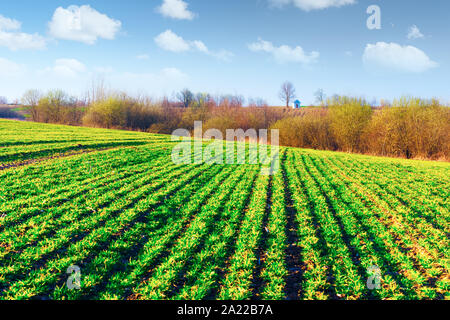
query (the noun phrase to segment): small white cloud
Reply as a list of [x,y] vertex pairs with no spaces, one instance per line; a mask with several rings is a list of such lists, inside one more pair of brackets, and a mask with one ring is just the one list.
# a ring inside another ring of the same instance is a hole
[[161,48],[167,51],[178,52],[180,52],[189,51],[191,48],[190,44],[181,37],[177,35],[170,30],[166,30],[166,31],[160,34],[154,39],[156,44]]
[[55,65],[53,69],[55,73],[62,76],[73,77],[77,76],[78,74],[86,71],[86,68],[84,64],[75,59],[58,59],[55,61]]
[[14,62],[7,59],[1,58],[0,59],[0,76],[5,77],[11,78],[12,77],[19,77],[25,73],[26,72],[26,68],[24,65],[18,64]]
[[2,15],[0,15],[0,30],[19,30],[21,27],[21,22],[18,21],[13,19],[7,18]]
[[269,0],[269,3],[273,6],[280,7],[291,4],[305,11],[318,10],[325,9],[331,7],[339,7],[347,5],[351,5],[356,3],[356,0]]
[[271,54],[278,63],[300,63],[304,65],[308,65],[317,62],[320,55],[319,52],[313,51],[309,53],[305,52],[302,47],[298,46],[294,48],[286,45],[282,45],[278,47],[274,46],[271,42],[262,40],[260,37],[257,42],[252,43],[247,46],[251,51],[258,52],[265,52]]
[[149,55],[145,54],[141,54],[139,55],[138,55],[135,57],[139,60],[148,60],[150,58]]
[[404,46],[394,43],[379,42],[375,44],[368,44],[363,55],[363,62],[370,67],[380,68],[402,72],[419,73],[429,70],[438,66],[438,64],[430,59],[424,52],[417,48],[412,46]]
[[195,40],[191,42],[191,46],[195,48],[197,50],[201,52],[208,53],[209,51],[205,44],[203,42],[198,40]]
[[156,44],[161,48],[168,51],[179,53],[179,52],[196,51],[209,55],[221,60],[229,61],[234,54],[226,50],[214,51],[210,51],[206,45],[202,41],[198,40],[189,41],[184,39],[176,34],[170,30],[166,30],[166,31],[160,34],[154,39]]
[[55,10],[52,20],[48,24],[49,30],[49,34],[55,38],[60,39],[77,41],[92,45],[96,42],[98,38],[113,40],[121,27],[121,22],[108,17],[107,15],[100,13],[88,5],[79,6],[73,5],[65,9],[60,7]]
[[21,22],[0,15],[0,45],[8,48],[13,51],[24,49],[42,49],[46,47],[46,41],[43,37],[36,33],[35,34],[31,34],[19,32],[21,27]]
[[414,25],[409,28],[407,38],[411,40],[416,39],[424,38],[424,36],[421,32],[419,28],[415,25]]
[[157,11],[164,16],[167,17],[175,19],[184,20],[191,20],[195,17],[194,13],[188,10],[188,4],[182,0],[163,0],[163,2],[161,6],[157,8]]
[[38,34],[30,34],[18,32],[8,32],[0,31],[0,46],[4,46],[8,48],[13,51],[24,49],[44,49],[46,46],[46,39]]
[[45,74],[50,74],[58,77],[69,78],[74,78],[78,76],[78,75],[87,71],[86,66],[82,63],[75,59],[71,59],[64,58],[55,60],[54,66],[45,69],[38,73]]
[[345,51],[345,55],[349,57],[353,57],[353,52],[351,51]]

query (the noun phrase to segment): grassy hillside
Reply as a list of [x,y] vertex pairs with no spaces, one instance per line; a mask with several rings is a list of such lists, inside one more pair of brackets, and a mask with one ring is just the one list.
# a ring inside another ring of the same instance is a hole
[[[0,120],[0,199],[0,299],[264,299],[442,299],[450,297],[449,261],[450,205],[450,164],[445,163],[379,158],[281,147],[281,169],[273,176],[260,175],[259,165],[212,165],[206,164],[176,165],[171,161],[172,143],[169,136],[132,132],[51,125]],[[79,266],[81,273],[81,287],[71,290],[67,285],[70,266]]]

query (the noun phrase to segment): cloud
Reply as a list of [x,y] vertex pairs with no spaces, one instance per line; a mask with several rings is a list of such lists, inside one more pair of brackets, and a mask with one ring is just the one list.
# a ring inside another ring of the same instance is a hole
[[163,0],[163,2],[161,6],[157,8],[157,12],[158,12],[164,16],[167,17],[175,19],[184,20],[192,20],[195,16],[195,14],[187,9],[188,5],[187,3],[182,0]]
[[57,39],[70,40],[82,42],[90,45],[95,44],[98,38],[113,40],[121,27],[121,22],[110,18],[106,15],[99,12],[87,5],[79,6],[73,5],[65,9],[59,6],[55,11],[52,19],[48,25],[50,35]]
[[331,7],[339,7],[347,5],[351,5],[356,3],[356,0],[269,0],[269,3],[273,6],[277,7],[281,7],[292,4],[301,9],[305,11],[318,10],[322,10]]
[[0,30],[0,46],[4,46],[8,48],[13,51],[24,49],[44,49],[46,46],[46,41],[43,37],[38,34],[31,34],[15,32],[5,32]]
[[87,71],[87,69],[85,65],[79,61],[75,59],[62,58],[55,60],[54,66],[47,68],[40,72],[42,74],[49,74],[53,75],[57,77],[68,78],[74,78],[78,76],[78,75]]
[[12,77],[19,77],[25,73],[26,71],[26,67],[9,60],[8,59],[0,58],[0,76],[9,78]]
[[0,30],[19,30],[21,27],[21,22],[18,21],[13,19],[7,18],[2,15],[0,15]]
[[414,25],[409,28],[407,38],[411,40],[415,39],[424,38],[424,36],[421,32],[419,28],[415,25]]
[[379,42],[375,44],[368,44],[363,55],[363,61],[367,66],[403,72],[416,73],[421,73],[438,66],[438,64],[430,59],[424,52],[417,48],[412,46],[404,46],[394,43]]
[[198,40],[189,41],[184,39],[176,34],[170,30],[166,30],[160,34],[154,39],[156,44],[161,48],[167,51],[175,52],[177,53],[191,51],[197,51],[214,57],[218,59],[227,61],[231,59],[234,55],[230,52],[226,50],[214,51],[210,51],[206,45],[202,41]]
[[265,52],[271,54],[278,63],[300,63],[304,65],[308,65],[317,62],[320,55],[319,52],[313,51],[309,54],[304,51],[302,47],[298,46],[294,48],[286,45],[282,45],[278,47],[274,46],[271,42],[262,40],[260,37],[257,42],[252,43],[247,46],[251,51],[258,52]]
[[208,53],[209,51],[205,44],[201,41],[197,40],[195,40],[191,42],[191,46],[197,50],[204,53]]
[[181,52],[188,51],[191,49],[191,45],[181,37],[177,35],[170,30],[166,30],[166,31],[160,34],[154,39],[156,44],[161,48],[167,51],[177,52]]
[[41,36],[37,33],[33,34],[24,33],[20,32],[21,22],[0,15],[0,45],[8,48],[13,51],[24,49],[42,49],[46,47],[46,39]]

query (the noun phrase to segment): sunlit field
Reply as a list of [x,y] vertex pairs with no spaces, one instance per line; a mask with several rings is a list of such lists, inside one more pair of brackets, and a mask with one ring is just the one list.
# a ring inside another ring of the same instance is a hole
[[[450,297],[449,220],[450,163],[393,159],[291,148],[280,148],[280,169],[272,176],[260,175],[260,165],[176,164],[170,159],[175,142],[165,135],[0,120],[0,299],[351,299],[445,299]],[[79,288],[69,288],[68,280],[75,265],[80,271]]]

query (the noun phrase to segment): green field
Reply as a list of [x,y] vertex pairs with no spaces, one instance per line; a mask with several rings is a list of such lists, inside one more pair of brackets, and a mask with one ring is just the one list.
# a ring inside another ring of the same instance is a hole
[[[212,165],[206,164],[176,165],[171,161],[172,143],[169,136],[132,132],[62,126],[0,120],[0,299],[446,299],[450,298],[450,254],[449,250],[450,218],[450,163],[413,161],[288,148],[280,148],[281,169],[273,176],[260,175],[259,165]],[[66,284],[69,266],[78,266],[81,271],[81,288],[70,290]],[[380,288],[368,289],[367,280],[375,279],[380,276]]]

